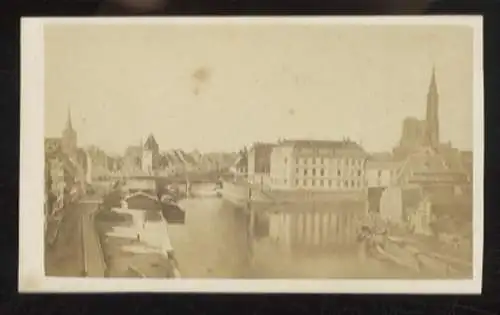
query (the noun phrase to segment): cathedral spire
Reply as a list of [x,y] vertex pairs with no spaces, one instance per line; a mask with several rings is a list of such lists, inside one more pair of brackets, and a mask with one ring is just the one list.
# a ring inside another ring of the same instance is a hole
[[439,144],[439,98],[436,79],[436,75],[435,66],[433,66],[431,78],[427,98],[426,123],[427,134],[428,140],[430,146],[436,148]]
[[68,107],[68,113],[66,125],[66,129],[69,130],[73,130],[71,115],[71,109],[72,108]]
[[62,142],[63,152],[67,154],[68,156],[72,156],[74,157],[77,151],[77,134],[75,130],[73,129],[71,117],[71,111],[69,107],[68,108],[68,115],[66,123],[66,127],[63,131],[62,136]]
[[433,65],[432,70],[431,80],[430,82],[429,89],[429,93],[437,93],[436,73],[435,69],[435,65]]

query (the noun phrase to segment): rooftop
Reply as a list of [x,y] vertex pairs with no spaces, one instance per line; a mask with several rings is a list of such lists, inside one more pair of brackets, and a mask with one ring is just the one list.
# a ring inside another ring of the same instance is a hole
[[313,149],[326,150],[325,154],[335,154],[335,150],[351,150],[366,154],[363,148],[359,144],[348,139],[343,140],[339,141],[329,140],[306,140],[298,139],[294,140],[286,139],[278,142],[278,146],[292,146],[295,150],[309,149]]
[[141,154],[142,150],[142,147],[138,146],[128,146],[125,151],[125,155],[136,155]]
[[260,150],[258,149],[270,150],[277,145],[274,143],[254,142],[256,143],[253,143],[250,149],[251,150]]

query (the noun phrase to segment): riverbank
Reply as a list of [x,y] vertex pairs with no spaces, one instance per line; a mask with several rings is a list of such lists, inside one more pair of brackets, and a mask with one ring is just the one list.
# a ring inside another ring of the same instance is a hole
[[158,228],[152,228],[153,224],[148,226],[152,229],[146,230],[141,240],[137,239],[137,231],[133,221],[132,216],[125,213],[117,213],[109,210],[105,210],[97,215],[95,219],[96,228],[99,236],[104,254],[104,258],[107,266],[108,277],[137,277],[168,278],[173,277],[173,269],[169,261],[162,252],[157,240],[162,238],[164,231],[158,231]]

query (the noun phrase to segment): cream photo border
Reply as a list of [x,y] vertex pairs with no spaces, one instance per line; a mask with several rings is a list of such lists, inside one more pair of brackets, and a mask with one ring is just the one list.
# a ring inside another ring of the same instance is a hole
[[[366,293],[476,294],[481,293],[483,253],[483,139],[484,107],[483,103],[482,16],[434,16],[432,17],[325,17],[193,18],[22,18],[21,23],[21,115],[20,150],[19,238],[19,268],[18,283],[20,292],[55,292],[59,293],[92,292],[187,292],[278,293]],[[44,267],[43,206],[44,194],[43,190],[44,148],[44,25],[49,24],[91,24],[108,25],[125,24],[129,25],[160,24],[257,24],[261,23],[292,24],[373,25],[447,25],[468,26],[474,30],[473,47],[474,64],[473,149],[473,277],[467,280],[358,280],[339,279],[325,280],[290,279],[284,280],[160,279],[68,278],[45,277]]]

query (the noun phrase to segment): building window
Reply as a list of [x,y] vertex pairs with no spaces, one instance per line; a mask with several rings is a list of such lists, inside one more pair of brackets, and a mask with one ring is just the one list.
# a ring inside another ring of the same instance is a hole
[[306,186],[307,184],[307,180],[304,179],[303,182],[303,186]]
[[323,176],[324,176],[325,172],[324,173],[324,169],[321,169],[320,171],[320,175]]
[[299,171],[299,168],[296,168],[296,172],[298,175]]
[[300,164],[300,159],[298,158],[296,158],[296,164]]
[[284,182],[285,186],[287,183],[287,179],[285,179]]
[[324,164],[324,158],[321,158],[320,163],[323,164]]
[[382,172],[380,169],[378,172],[378,177],[381,177],[382,176]]
[[304,176],[307,176],[308,174],[307,169],[305,169],[304,172]]
[[285,157],[284,159],[284,163],[287,164],[288,159]]
[[337,170],[337,176],[341,177],[339,176],[341,176],[341,171],[339,170]]
[[298,186],[299,185],[299,181],[297,178],[295,181],[295,185]]
[[312,158],[312,164],[315,164],[316,163],[316,159],[314,158]]
[[329,180],[329,187],[332,187],[332,180]]
[[324,181],[322,180],[320,180],[320,186],[324,187],[322,186],[324,186]]
[[346,179],[344,182],[344,187],[347,188],[349,187],[349,183]]
[[353,179],[351,182],[351,187],[355,187],[355,182]]
[[311,182],[312,186],[315,186],[315,180],[312,180]]
[[312,169],[312,175],[315,176],[316,176],[316,169]]
[[362,174],[361,170],[358,170],[358,176],[361,176]]

